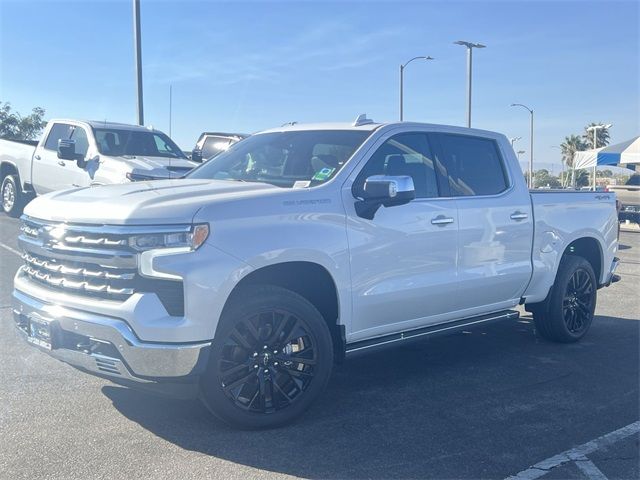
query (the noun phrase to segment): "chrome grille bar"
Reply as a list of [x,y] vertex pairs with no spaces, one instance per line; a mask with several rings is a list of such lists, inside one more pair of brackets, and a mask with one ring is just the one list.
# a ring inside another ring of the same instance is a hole
[[66,275],[82,276],[96,278],[102,278],[114,280],[131,280],[135,278],[135,273],[111,273],[105,270],[99,271],[89,269],[81,267],[71,267],[58,263],[50,262],[25,253],[21,257],[26,263],[36,267],[41,267],[51,272],[59,273]]
[[85,290],[89,292],[103,292],[115,295],[130,295],[134,293],[134,288],[123,287],[121,288],[114,287],[106,284],[92,284],[86,281],[75,281],[62,277],[55,277],[48,273],[44,273],[26,265],[21,268],[29,276],[41,282],[57,287],[61,287],[80,291]]

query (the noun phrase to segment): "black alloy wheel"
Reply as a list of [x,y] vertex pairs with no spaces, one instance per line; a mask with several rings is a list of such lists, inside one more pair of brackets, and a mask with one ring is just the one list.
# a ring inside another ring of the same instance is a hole
[[225,393],[238,408],[265,414],[274,412],[287,407],[297,400],[310,384],[315,374],[314,368],[317,362],[316,343],[312,333],[295,314],[278,308],[269,308],[264,311],[238,321],[225,343],[217,365],[217,374]]
[[594,285],[592,284],[591,277],[585,269],[581,268],[575,270],[568,283],[563,302],[563,317],[567,328],[573,335],[581,335],[585,329],[589,326],[591,320],[593,308],[594,297]]
[[213,341],[207,369],[200,382],[201,398],[210,411],[226,422],[238,427],[251,429],[276,427],[290,422],[305,411],[320,394],[328,382],[333,364],[333,345],[326,321],[314,306],[302,296],[284,288],[265,285],[248,285],[233,296],[224,310]]
[[547,298],[543,302],[527,306],[528,311],[532,311],[537,332],[543,337],[558,342],[569,343],[578,341],[587,333],[592,323],[595,310],[597,294],[597,280],[592,266],[585,258],[575,255],[565,255],[560,262],[555,281]]

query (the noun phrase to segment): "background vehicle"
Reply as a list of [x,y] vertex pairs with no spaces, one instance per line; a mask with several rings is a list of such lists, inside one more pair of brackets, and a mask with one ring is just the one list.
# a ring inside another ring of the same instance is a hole
[[288,422],[303,412],[325,387],[335,359],[492,321],[516,318],[519,303],[532,312],[540,335],[557,342],[576,342],[587,333],[593,318],[597,289],[616,280],[617,222],[614,195],[594,192],[529,192],[513,149],[505,135],[474,129],[413,123],[376,124],[362,116],[353,124],[294,125],[253,135],[182,179],[51,193],[28,204],[19,242],[24,252],[24,265],[16,274],[13,294],[15,323],[28,341],[73,366],[123,382],[199,395],[214,414],[235,425],[251,428],[270,427]]
[[104,184],[128,182],[137,180],[181,177],[197,165],[186,157],[172,140],[162,132],[144,127],[116,123],[67,120],[50,120],[39,142],[0,140],[0,176],[2,183],[0,195],[4,212],[17,217],[26,202],[34,195],[40,195],[51,191],[75,187],[84,187]]
[[249,135],[237,133],[229,133],[204,132],[200,136],[192,152],[191,159],[194,161],[201,162],[216,156],[225,151],[232,145],[247,137]]
[[619,220],[623,222],[627,220],[634,223],[640,223],[640,174],[636,173],[628,179],[624,186],[620,185],[612,185],[608,186],[608,190],[616,193],[617,197],[621,204],[621,208],[619,214]]

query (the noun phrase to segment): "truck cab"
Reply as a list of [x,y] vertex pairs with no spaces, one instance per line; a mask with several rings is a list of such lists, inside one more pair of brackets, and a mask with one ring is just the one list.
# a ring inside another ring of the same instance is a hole
[[4,140],[0,140],[0,172],[2,179],[1,197],[3,210],[14,217],[20,215],[23,206],[31,197],[58,190],[153,179],[181,177],[197,165],[189,160],[175,143],[161,131],[146,127],[109,122],[80,121],[71,119],[56,119],[49,121],[41,138],[36,144]]
[[[175,178],[183,175],[195,166],[186,157],[180,149],[170,138],[160,131],[143,127],[115,123],[95,122],[83,122],[71,120],[53,120],[49,124],[34,154],[35,165],[32,171],[32,185],[37,194],[41,194],[56,190],[128,181],[159,178]],[[61,153],[58,147],[62,140],[68,147],[73,145],[73,151]]]

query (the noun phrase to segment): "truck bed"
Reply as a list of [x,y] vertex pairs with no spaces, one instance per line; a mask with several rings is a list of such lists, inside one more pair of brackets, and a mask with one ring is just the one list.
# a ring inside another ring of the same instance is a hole
[[0,164],[8,163],[14,166],[20,172],[21,176],[20,180],[23,184],[31,182],[31,162],[38,142],[23,140],[14,140],[0,139]]
[[602,246],[602,265],[598,280],[601,284],[606,281],[605,276],[616,252],[618,227],[617,213],[615,205],[616,197],[613,193],[605,192],[554,190],[531,190],[531,196],[534,218],[534,235],[532,251],[533,274],[526,296],[530,302],[540,301],[545,298],[553,280],[558,263],[565,250],[575,239],[589,237],[599,241]]

